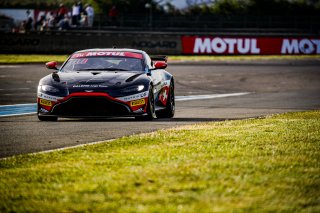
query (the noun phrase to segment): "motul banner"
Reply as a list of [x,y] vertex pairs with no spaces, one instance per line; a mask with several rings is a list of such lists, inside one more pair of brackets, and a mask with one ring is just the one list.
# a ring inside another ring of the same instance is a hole
[[182,48],[184,54],[210,54],[217,55],[215,54],[230,55],[280,55],[303,54],[320,54],[320,38],[286,38],[272,37],[268,38],[264,37],[263,38],[257,37],[231,37],[197,36],[182,36]]

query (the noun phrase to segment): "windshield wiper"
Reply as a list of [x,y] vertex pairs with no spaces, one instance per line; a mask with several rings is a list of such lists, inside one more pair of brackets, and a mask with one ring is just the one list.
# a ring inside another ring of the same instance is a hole
[[86,69],[80,69],[75,71],[129,71],[129,70],[117,68],[88,68]]

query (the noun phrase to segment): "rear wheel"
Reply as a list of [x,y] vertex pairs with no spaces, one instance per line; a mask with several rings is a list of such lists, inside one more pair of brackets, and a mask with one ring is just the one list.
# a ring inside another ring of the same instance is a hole
[[165,109],[158,111],[156,115],[157,115],[158,118],[172,118],[174,116],[175,112],[175,102],[174,91],[174,87],[173,82],[171,82],[169,90],[168,99],[167,104]]
[[156,118],[155,107],[155,102],[154,97],[153,88],[154,87],[150,86],[148,99],[147,110],[147,115],[143,116],[139,116],[135,117],[137,120],[152,120]]

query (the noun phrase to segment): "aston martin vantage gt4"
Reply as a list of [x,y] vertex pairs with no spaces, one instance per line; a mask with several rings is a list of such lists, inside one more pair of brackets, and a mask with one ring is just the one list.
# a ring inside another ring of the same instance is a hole
[[99,117],[133,117],[143,120],[151,120],[155,118],[173,118],[175,111],[174,82],[173,76],[164,69],[167,67],[167,56],[150,56],[144,51],[132,49],[116,49],[90,49],[78,51],[74,53],[58,68],[58,63],[53,61],[46,63],[46,67],[53,70],[52,74],[46,76],[40,80],[38,87],[37,98],[38,107],[37,114],[40,121],[55,121],[60,117],[98,118]]

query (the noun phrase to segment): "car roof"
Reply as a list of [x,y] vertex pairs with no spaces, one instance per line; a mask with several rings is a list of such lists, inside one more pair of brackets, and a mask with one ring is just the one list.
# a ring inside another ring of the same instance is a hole
[[135,49],[123,48],[94,48],[92,49],[86,49],[77,51],[73,53],[73,54],[77,53],[97,51],[102,51],[119,52],[131,52],[135,53],[146,54],[144,51]]

